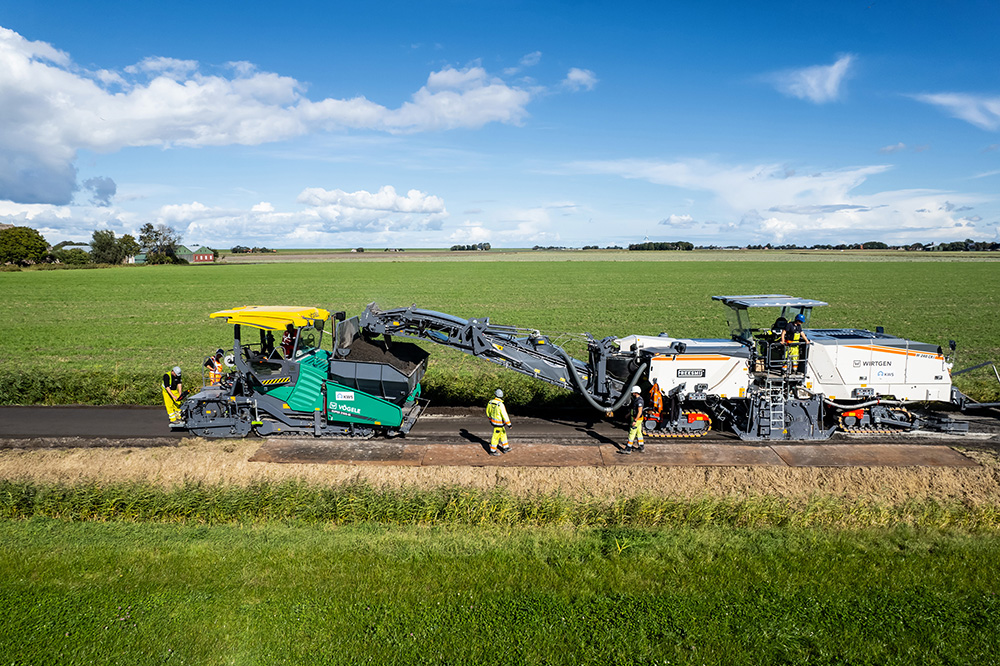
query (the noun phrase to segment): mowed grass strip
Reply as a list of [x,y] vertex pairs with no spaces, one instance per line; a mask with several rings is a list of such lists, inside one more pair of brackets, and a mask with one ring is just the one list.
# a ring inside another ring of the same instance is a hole
[[[1000,273],[993,262],[808,262],[796,261],[605,261],[345,262],[185,267],[138,267],[91,271],[30,271],[0,274],[0,315],[7,324],[0,350],[0,404],[157,404],[157,378],[167,368],[180,363],[191,383],[200,384],[201,360],[215,348],[231,346],[231,327],[207,318],[212,311],[248,304],[316,305],[357,315],[372,300],[386,308],[413,305],[469,318],[489,316],[494,323],[527,326],[546,332],[591,333],[595,336],[668,333],[680,337],[728,337],[723,310],[709,299],[713,294],[786,293],[825,300],[832,305],[815,310],[813,327],[884,327],[887,332],[927,342],[959,341],[959,368],[1000,357],[1000,337],[993,317],[1000,298]],[[425,384],[438,404],[472,404],[482,400],[488,387],[498,384],[513,389],[512,406],[560,400],[561,392],[438,346],[432,346],[431,368]],[[1000,396],[994,378],[965,374],[957,384],[983,400]],[[580,344],[569,344],[570,353],[583,353]]]
[[10,664],[403,664],[665,664],[851,663],[856,664],[989,664],[1000,654],[999,537],[901,528],[871,531],[741,529],[724,527],[680,528],[665,530],[536,528],[532,529],[389,527],[372,525],[320,530],[272,523],[251,526],[138,525],[37,519],[0,522],[0,593],[5,619],[0,625],[0,652]]

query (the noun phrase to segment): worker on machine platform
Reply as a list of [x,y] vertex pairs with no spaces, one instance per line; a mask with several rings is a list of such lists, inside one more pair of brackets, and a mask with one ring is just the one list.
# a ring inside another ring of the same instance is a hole
[[650,411],[651,415],[658,417],[663,413],[663,397],[657,382],[654,382],[650,390],[650,396],[651,402]]
[[644,402],[641,396],[641,391],[638,386],[633,386],[631,390],[632,398],[629,404],[629,411],[630,427],[627,445],[618,452],[622,454],[630,454],[634,449],[641,453],[644,451],[643,424],[643,418]]
[[487,416],[494,430],[490,445],[489,455],[494,456],[498,456],[501,452],[506,453],[511,450],[505,429],[511,427],[511,423],[503,401],[503,392],[500,388],[495,391],[495,398],[488,403],[486,410]]
[[164,402],[171,424],[175,424],[182,425],[180,408],[183,401],[183,391],[181,375],[181,368],[175,365],[172,370],[164,374],[162,378],[162,394]]
[[799,363],[800,353],[800,347],[803,341],[807,344],[811,344],[808,338],[802,329],[802,324],[805,320],[804,315],[800,313],[795,316],[793,321],[788,323],[784,331],[782,332],[781,341],[786,347],[786,368],[789,372],[800,373]]
[[294,348],[296,335],[295,327],[290,323],[286,325],[286,330],[283,332],[281,344],[282,350],[286,359],[291,359]]
[[224,371],[223,366],[224,349],[218,348],[215,353],[207,358],[203,366],[207,368],[208,376],[208,383],[212,385],[219,384],[222,379]]

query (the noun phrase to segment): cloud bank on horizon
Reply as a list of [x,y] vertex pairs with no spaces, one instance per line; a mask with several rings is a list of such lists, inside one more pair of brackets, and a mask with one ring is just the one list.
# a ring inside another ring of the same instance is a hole
[[[995,180],[998,174],[994,133],[1000,130],[1000,96],[986,92],[912,92],[903,86],[873,91],[872,81],[848,93],[874,67],[857,48],[814,65],[766,67],[744,79],[763,110],[758,118],[751,112],[752,100],[717,120],[716,134],[704,134],[705,150],[698,156],[696,128],[682,155],[656,136],[684,138],[683,103],[672,99],[673,82],[634,77],[617,62],[580,66],[542,47],[510,56],[509,67],[482,52],[460,65],[438,58],[408,90],[371,80],[369,92],[320,96],[308,93],[315,84],[238,59],[217,64],[153,54],[121,67],[83,66],[57,44],[29,39],[13,29],[0,26],[0,221],[37,227],[50,240],[87,240],[96,228],[131,234],[146,221],[172,225],[189,241],[212,245],[259,244],[275,247],[426,246],[488,241],[495,245],[627,243],[650,237],[722,245],[768,242],[884,241],[903,242],[1000,237]],[[840,119],[862,97],[882,99],[923,120],[904,134],[890,117],[849,133],[856,118]],[[968,164],[930,165],[934,138],[950,137],[969,148]],[[750,136],[784,122],[792,136],[769,145],[746,140],[725,128],[747,122]],[[658,120],[643,116],[630,128],[629,111],[619,100],[657,96]],[[870,134],[865,152],[846,153],[840,146],[859,134]],[[801,150],[802,137],[814,136],[816,151]],[[738,85],[716,83],[726,94],[739,95]],[[687,117],[692,129],[703,122]]]

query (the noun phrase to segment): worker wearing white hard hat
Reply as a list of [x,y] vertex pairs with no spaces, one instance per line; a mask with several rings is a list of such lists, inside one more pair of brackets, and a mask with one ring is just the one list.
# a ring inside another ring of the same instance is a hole
[[625,454],[629,454],[633,451],[643,452],[644,448],[643,427],[642,428],[644,402],[641,396],[641,389],[637,386],[631,387],[631,400],[629,404],[629,418],[630,428],[628,438],[628,442],[624,448],[619,450],[619,453]]
[[490,448],[489,452],[491,456],[498,456],[501,452],[506,453],[511,450],[507,439],[506,428],[511,427],[511,423],[503,401],[503,392],[500,388],[495,391],[495,396],[488,404],[486,410],[487,416],[494,430],[490,444]]
[[171,371],[164,373],[162,380],[162,394],[164,402],[171,424],[179,424],[181,420],[181,407],[183,387],[182,388],[181,369],[179,366],[174,366]]

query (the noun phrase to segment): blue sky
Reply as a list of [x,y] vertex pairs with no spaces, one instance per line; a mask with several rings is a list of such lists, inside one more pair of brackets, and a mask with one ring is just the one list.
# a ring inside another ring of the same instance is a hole
[[775,3],[449,2],[66,2],[60,0],[0,6],[0,222],[36,227],[51,241],[88,241],[96,228],[131,234],[146,222],[173,226],[189,244],[289,247],[440,247],[486,241],[497,247],[610,245],[652,240],[686,240],[699,244],[906,242],[1000,239],[1000,57],[996,48],[1000,4],[993,2],[779,2]]

